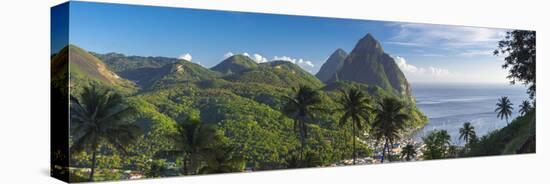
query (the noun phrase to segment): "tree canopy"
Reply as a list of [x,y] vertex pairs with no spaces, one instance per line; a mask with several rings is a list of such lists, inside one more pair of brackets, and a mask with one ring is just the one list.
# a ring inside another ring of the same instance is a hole
[[535,98],[536,84],[536,31],[515,30],[507,32],[506,36],[504,40],[499,41],[498,47],[494,52],[495,55],[504,55],[505,62],[502,67],[509,70],[508,78],[512,84],[519,82],[529,86],[528,93],[531,98]]

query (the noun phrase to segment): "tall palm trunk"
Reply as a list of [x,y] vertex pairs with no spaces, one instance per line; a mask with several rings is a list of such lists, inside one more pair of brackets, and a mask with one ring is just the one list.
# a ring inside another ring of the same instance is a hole
[[356,149],[356,139],[355,141],[356,137],[355,124],[355,122],[356,124],[355,119],[352,124],[352,128],[353,134],[352,138],[353,140],[353,165],[357,164],[356,163],[356,156],[357,158]]
[[302,138],[302,154],[303,158],[301,159],[305,162],[303,162],[303,166],[307,166],[308,165],[307,154],[306,155],[305,150],[307,145],[306,140],[307,134],[306,130],[307,126],[305,122],[302,122],[302,128],[303,126],[302,135],[303,133]]
[[390,162],[392,162],[392,154],[391,156],[392,151],[390,150],[393,150],[393,141],[388,142],[390,143],[388,147],[388,152],[387,150],[388,158],[387,160]]
[[383,151],[382,156],[381,163],[384,163],[386,151],[386,149],[388,145],[387,142],[388,144],[387,138],[384,143]]
[[183,173],[184,175],[188,175],[189,174],[188,169],[188,156],[189,158],[188,154],[187,157],[186,155],[183,161],[183,169],[184,169]]
[[303,117],[301,116],[299,121],[298,121],[300,129],[299,131],[300,135],[301,146],[300,151],[300,158],[301,166],[303,166],[305,161],[304,155],[304,151],[306,143],[305,136],[306,138],[305,127],[306,129],[305,124],[303,120]]
[[93,181],[94,174],[96,165],[96,152],[97,152],[95,147],[96,147],[95,145],[92,151],[92,160],[91,171],[89,176],[89,180],[90,182]]
[[[349,137],[346,137],[350,134],[348,134],[349,132],[347,131],[342,132],[344,133],[344,137],[345,138],[341,139],[343,147],[346,147],[347,149],[347,140],[345,140]],[[340,153],[340,159],[343,160],[347,159],[346,153],[345,155],[342,151],[342,153]]]

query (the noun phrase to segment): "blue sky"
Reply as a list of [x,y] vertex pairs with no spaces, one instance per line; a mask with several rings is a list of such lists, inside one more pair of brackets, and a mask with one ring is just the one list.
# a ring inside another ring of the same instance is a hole
[[506,71],[500,68],[504,58],[491,55],[496,46],[496,42],[504,37],[506,30],[498,29],[375,21],[280,15],[158,7],[78,2],[72,2],[70,9],[70,42],[89,51],[101,53],[116,52],[128,55],[151,56],[182,57],[207,67],[212,67],[231,54],[245,53],[258,62],[263,62],[281,58],[293,61],[312,73],[316,73],[330,54],[339,47],[350,53],[358,40],[369,33],[379,40],[386,52],[394,57],[409,80],[413,82],[444,83],[466,83],[474,81],[478,83],[506,83]]

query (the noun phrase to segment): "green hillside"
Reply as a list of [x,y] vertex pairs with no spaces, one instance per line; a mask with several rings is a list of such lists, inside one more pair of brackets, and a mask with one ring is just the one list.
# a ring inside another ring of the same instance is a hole
[[141,68],[159,68],[163,66],[168,64],[172,64],[178,62],[178,58],[158,57],[154,57],[148,56],[150,57],[134,56],[127,56],[123,54],[117,53],[112,53],[102,54],[91,52],[91,54],[95,56],[106,64],[111,71],[115,72],[120,75],[126,78],[128,78],[120,74],[122,73]]
[[101,58],[106,59],[108,66],[114,70],[120,76],[134,82],[143,90],[151,90],[159,88],[164,88],[184,82],[197,82],[202,84],[206,84],[215,81],[219,82],[223,80],[240,83],[260,83],[272,86],[287,87],[291,86],[296,88],[300,85],[307,85],[316,87],[320,87],[324,84],[314,76],[297,65],[287,61],[274,61],[258,64],[248,57],[243,55],[238,54],[230,57],[224,60],[210,70],[192,62],[172,58],[158,57],[125,56],[121,54],[110,53],[108,54],[101,54],[93,53]]
[[211,68],[212,70],[217,71],[224,74],[231,74],[235,73],[239,74],[248,70],[253,69],[258,67],[258,64],[254,61],[248,57],[240,54],[238,54],[230,57],[226,59],[217,65]]
[[[271,117],[272,122],[279,121],[281,116],[280,111],[284,103],[283,96],[291,96],[294,88],[304,85],[323,90],[324,106],[328,109],[336,107],[336,101],[340,91],[351,88],[357,88],[367,92],[372,99],[379,99],[386,97],[398,97],[393,93],[376,85],[371,85],[350,81],[339,81],[325,85],[314,76],[297,65],[288,61],[274,61],[258,64],[246,56],[238,55],[233,56],[223,61],[218,65],[213,67],[213,71],[191,62],[183,60],[175,61],[169,58],[155,57],[125,56],[121,54],[93,54],[101,58],[108,59],[111,67],[106,68],[102,61],[82,49],[75,46],[70,46],[75,50],[72,62],[77,70],[76,75],[88,77],[76,77],[81,81],[88,78],[119,85],[134,82],[141,89],[137,96],[131,97],[135,103],[146,107],[144,118],[139,121],[142,125],[149,128],[160,119],[166,122],[176,122],[184,117],[198,115],[204,122],[217,123],[223,120],[244,120],[241,118],[254,116],[260,110],[250,110],[261,107],[267,108],[261,111],[272,111],[274,115],[264,116]],[[411,123],[414,127],[422,127],[426,121],[426,117],[411,103],[408,110],[413,116]],[[319,122],[329,127],[336,128],[336,124],[328,123],[337,121],[336,114],[332,115],[323,115]],[[125,76],[128,80],[121,78],[116,74],[108,69],[116,67],[120,76]],[[249,110],[245,112],[230,112],[235,109]],[[254,119],[246,119],[246,121],[257,121]],[[166,99],[160,98],[166,95]],[[404,103],[408,100],[403,98]]]
[[[166,65],[162,67],[155,70],[148,71],[144,71],[141,69],[133,71],[142,74],[141,78],[137,79],[138,83],[145,89],[151,90],[156,89],[164,88],[182,83],[189,82],[196,82],[206,80],[210,80],[216,78],[220,76],[220,74],[203,67],[198,64],[183,60],[181,60],[173,64]],[[146,75],[150,73],[153,75]]]
[[[149,129],[154,131],[165,132],[173,131],[171,127],[177,122],[191,116],[197,116],[205,123],[218,125],[225,132],[230,142],[241,146],[244,152],[249,153],[249,165],[256,170],[287,168],[288,156],[298,149],[298,140],[292,130],[292,120],[281,114],[279,107],[284,102],[280,101],[265,102],[266,99],[278,99],[281,93],[285,94],[284,89],[277,88],[255,84],[251,86],[243,84],[231,84],[231,89],[225,86],[213,87],[201,87],[189,83],[185,85],[147,92],[133,98],[141,104],[135,104],[143,107],[138,109],[141,113],[140,121],[146,127],[154,127]],[[312,136],[320,137],[324,134],[339,134],[343,137],[343,132],[332,127],[338,127],[334,125],[327,125],[323,128],[316,125],[316,132],[312,132]],[[331,146],[322,139],[312,139],[308,141],[314,146],[320,146],[330,150]],[[328,116],[321,116],[319,121],[334,122],[334,119],[323,119]],[[339,150],[336,154],[345,154]],[[325,163],[332,162],[328,158]]]
[[64,95],[68,95],[67,94],[68,83],[67,82],[69,77],[68,75],[68,71],[69,63],[68,61],[69,47],[65,47],[57,53],[51,56],[51,83],[52,89],[56,89],[58,93],[59,92]]
[[478,142],[472,145],[471,151],[466,155],[471,156],[482,156],[499,155],[523,153],[536,153],[536,136],[536,127],[535,123],[536,114],[534,109],[532,111],[523,116],[518,117],[505,127],[492,132],[480,138]]
[[305,85],[314,87],[319,88],[324,84],[316,78],[316,77],[304,70],[299,66],[288,61],[270,61],[272,62],[262,63],[258,67],[240,74],[235,74],[224,77],[227,80],[235,82],[254,83],[261,83],[275,86],[284,87],[297,87],[301,85]]

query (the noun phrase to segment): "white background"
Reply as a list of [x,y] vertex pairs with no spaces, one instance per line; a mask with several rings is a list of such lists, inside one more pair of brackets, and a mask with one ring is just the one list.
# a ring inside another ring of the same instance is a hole
[[[550,127],[548,123],[548,90],[548,73],[540,71],[548,70],[549,32],[548,10],[550,6],[541,0],[497,0],[493,1],[475,0],[456,0],[451,2],[438,0],[406,0],[400,1],[386,0],[368,1],[335,0],[319,2],[319,0],[199,0],[190,1],[177,0],[108,0],[104,2],[128,3],[254,12],[258,12],[382,20],[508,28],[533,29],[537,31],[538,59],[538,80],[537,153],[528,155],[490,157],[364,166],[355,166],[335,168],[309,169],[187,177],[135,181],[122,183],[293,183],[460,183],[549,183],[549,143]],[[62,2],[58,0],[12,1],[2,0],[0,7],[0,171],[0,183],[63,183],[55,179],[49,177],[49,132],[50,128],[49,113],[49,60],[50,56],[49,31],[49,7]]]

